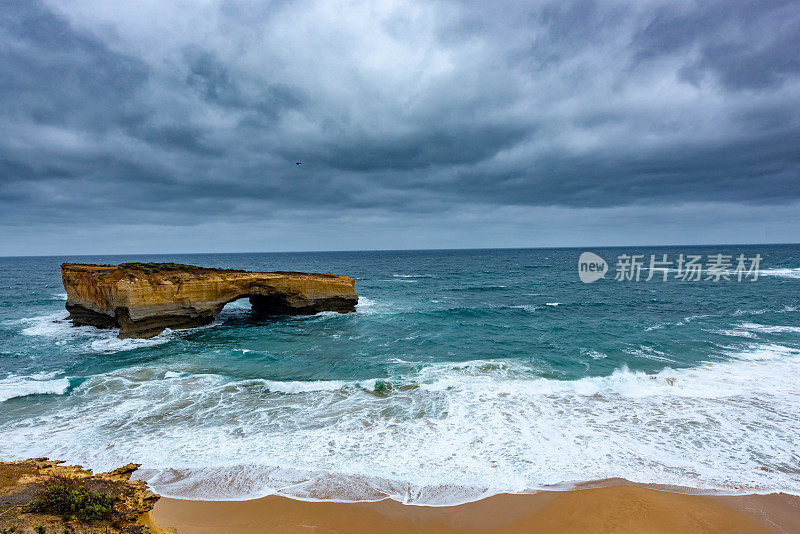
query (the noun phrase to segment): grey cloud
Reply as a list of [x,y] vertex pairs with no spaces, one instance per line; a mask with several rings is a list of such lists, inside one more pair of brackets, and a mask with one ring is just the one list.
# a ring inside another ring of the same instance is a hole
[[771,2],[726,2],[716,1],[700,3],[683,12],[673,6],[666,6],[659,9],[648,24],[636,33],[634,44],[638,48],[637,57],[645,60],[676,54],[684,54],[687,59],[679,74],[683,80],[699,83],[705,73],[711,71],[727,89],[763,89],[779,84],[800,73],[800,9],[796,3],[789,0]]
[[[0,124],[8,134],[0,139],[0,227],[108,221],[121,225],[147,223],[186,227],[207,219],[227,224],[244,220],[315,225],[331,217],[381,216],[402,227],[404,218],[436,214],[445,218],[480,205],[488,212],[510,208],[616,209],[632,206],[709,202],[784,206],[800,200],[800,110],[800,6],[795,2],[614,3],[587,0],[530,4],[491,4],[449,1],[380,5],[275,2],[255,9],[250,2],[225,1],[187,10],[167,0],[144,11],[134,3],[122,8],[92,1],[0,2]],[[153,16],[172,32],[158,34],[149,23]]]
[[0,74],[3,90],[0,106],[4,118],[14,117],[42,124],[78,124],[82,127],[104,129],[115,126],[120,122],[135,120],[139,113],[130,103],[133,94],[148,78],[148,68],[144,63],[134,58],[113,52],[103,43],[93,37],[72,31],[65,20],[45,10],[36,2],[4,1],[0,7],[2,11],[0,59]]
[[226,66],[214,57],[211,53],[195,47],[191,47],[184,53],[189,69],[189,73],[187,77],[187,82],[189,86],[201,92],[204,98],[214,103],[221,105],[238,107],[246,104],[237,84],[233,81]]
[[[798,29],[792,34],[786,33],[762,49],[742,52],[739,44],[722,44],[708,45],[703,49],[701,59],[696,63],[688,66],[679,73],[683,78],[697,83],[705,70],[709,70],[716,73],[721,83],[730,89],[762,89],[781,84],[792,75],[800,74],[800,49],[797,45],[800,40],[800,29]],[[796,28],[800,28],[800,16],[798,18]]]

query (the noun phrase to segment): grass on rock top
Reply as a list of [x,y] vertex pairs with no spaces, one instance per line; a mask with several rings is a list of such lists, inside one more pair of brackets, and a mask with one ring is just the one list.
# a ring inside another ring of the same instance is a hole
[[128,262],[119,264],[118,267],[124,269],[131,269],[140,270],[147,274],[156,273],[166,271],[173,271],[177,270],[188,271],[230,271],[230,269],[224,269],[205,267],[174,263],[168,262],[164,263],[150,262]]
[[73,478],[63,476],[53,477],[50,484],[33,500],[28,503],[25,508],[25,512],[57,515],[62,517],[64,521],[75,520],[86,523],[91,523],[95,521],[107,521],[113,524],[119,520],[118,514],[114,509],[112,497],[91,491],[79,481]]

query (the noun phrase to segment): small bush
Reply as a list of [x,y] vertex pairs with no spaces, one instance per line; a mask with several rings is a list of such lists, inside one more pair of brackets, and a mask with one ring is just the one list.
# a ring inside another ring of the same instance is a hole
[[150,262],[146,263],[142,262],[129,262],[127,263],[121,263],[119,266],[123,268],[140,270],[145,272],[146,274],[164,271],[183,269],[187,266],[173,263],[156,263]]
[[87,523],[100,520],[114,521],[115,517],[112,498],[102,494],[93,492],[73,479],[59,479],[49,486],[35,499],[26,506],[26,512],[60,515],[65,520],[75,519]]
[[128,262],[126,263],[121,263],[117,266],[124,269],[131,269],[140,270],[147,274],[155,273],[165,271],[181,270],[182,271],[233,271],[228,269],[224,269],[204,267],[174,263],[170,262],[163,263],[155,262]]

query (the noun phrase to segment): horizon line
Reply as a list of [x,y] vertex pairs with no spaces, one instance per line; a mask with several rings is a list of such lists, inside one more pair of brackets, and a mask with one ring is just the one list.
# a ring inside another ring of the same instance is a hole
[[434,248],[377,249],[314,250],[278,251],[250,251],[228,252],[202,252],[118,253],[41,254],[25,255],[0,255],[0,258],[37,258],[60,257],[123,256],[158,256],[181,255],[212,255],[263,254],[311,254],[334,253],[385,252],[428,252],[451,251],[485,251],[516,250],[555,250],[641,248],[652,247],[656,248],[671,247],[743,247],[766,246],[800,246],[800,242],[788,242],[784,243],[731,243],[681,244],[628,245],[560,246],[510,247],[468,247]]

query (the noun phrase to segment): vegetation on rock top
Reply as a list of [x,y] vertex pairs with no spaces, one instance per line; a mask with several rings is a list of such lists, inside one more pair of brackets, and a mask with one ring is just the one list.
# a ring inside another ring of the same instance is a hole
[[129,464],[109,472],[95,475],[79,466],[64,466],[58,461],[52,461],[45,458],[34,458],[15,462],[0,462],[0,533],[45,532],[50,533],[115,534],[151,534],[152,530],[165,532],[156,525],[140,524],[140,519],[150,512],[159,497],[148,490],[146,483],[129,479],[139,466],[135,464]]
[[169,271],[209,272],[207,271],[220,272],[242,272],[242,270],[205,267],[168,262],[126,262],[115,266],[121,269],[134,270],[138,270],[142,271],[146,274],[150,274]]
[[58,515],[62,517],[64,521],[75,520],[90,524],[95,521],[107,521],[113,524],[118,522],[118,514],[114,511],[113,499],[109,496],[91,491],[77,479],[64,476],[56,476],[52,481],[36,498],[28,503],[25,508],[25,512]]

